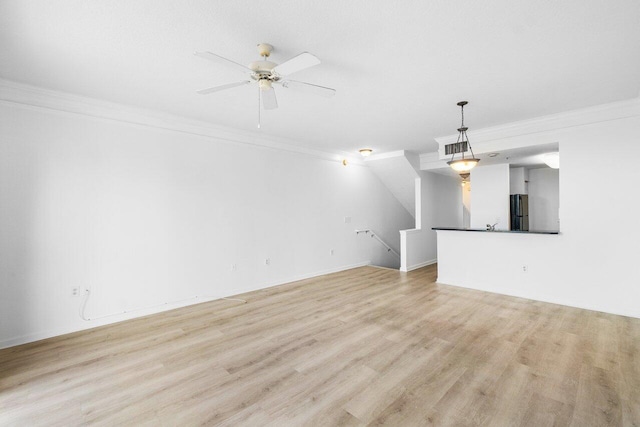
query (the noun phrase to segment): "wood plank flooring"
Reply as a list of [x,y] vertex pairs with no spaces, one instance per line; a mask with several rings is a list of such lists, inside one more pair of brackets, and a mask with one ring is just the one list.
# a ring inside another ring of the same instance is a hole
[[408,273],[365,267],[244,294],[247,304],[218,300],[0,351],[0,425],[171,425],[286,426],[290,425],[495,426],[640,426],[640,320],[435,284],[436,268],[432,266]]

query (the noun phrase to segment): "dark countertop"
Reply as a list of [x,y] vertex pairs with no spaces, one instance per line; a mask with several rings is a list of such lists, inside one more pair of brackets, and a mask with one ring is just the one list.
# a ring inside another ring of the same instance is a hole
[[432,230],[456,231],[475,232],[498,233],[528,234],[537,234],[558,235],[560,231],[546,231],[542,230],[536,231],[532,231],[498,230],[490,231],[486,229],[474,228],[463,228],[441,227],[433,227]]

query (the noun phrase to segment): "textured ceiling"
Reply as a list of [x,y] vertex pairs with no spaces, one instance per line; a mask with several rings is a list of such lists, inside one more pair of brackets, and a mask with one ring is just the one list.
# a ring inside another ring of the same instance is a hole
[[[175,114],[258,133],[288,138],[299,144],[322,150],[356,151],[363,146],[372,146],[377,153],[402,149],[425,152],[438,148],[433,138],[454,133],[459,123],[458,100],[470,100],[466,116],[470,129],[480,128],[638,96],[640,89],[640,4],[639,0],[433,1],[328,0],[318,1],[284,0],[271,1],[65,0],[0,0],[0,78],[37,86]],[[279,110],[262,112],[263,129],[257,130],[257,89],[250,85],[206,96],[197,95],[194,90],[244,79],[241,72],[195,57],[193,51],[208,50],[245,64],[258,59],[255,46],[262,41],[276,46],[271,59],[279,63],[305,50],[321,58],[322,64],[296,74],[292,78],[338,89],[335,97],[329,99],[277,87]]]

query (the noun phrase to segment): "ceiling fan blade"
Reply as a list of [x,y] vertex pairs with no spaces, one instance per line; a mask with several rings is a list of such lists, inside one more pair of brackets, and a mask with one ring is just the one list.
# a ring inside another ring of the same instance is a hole
[[304,52],[292,58],[277,66],[272,70],[280,76],[286,76],[310,67],[320,64],[320,60],[309,52]]
[[253,72],[252,70],[244,65],[218,55],[207,51],[201,52],[195,52],[194,55],[198,56],[205,59],[215,62],[228,64],[226,65],[232,64],[246,72]]
[[281,85],[286,88],[290,88],[296,90],[307,92],[326,97],[331,97],[335,95],[336,91],[335,89],[326,87],[303,82],[289,80],[281,81]]
[[232,83],[218,86],[204,89],[200,90],[197,91],[198,94],[204,95],[236,87],[248,84],[251,81],[242,81],[240,82]]
[[278,107],[275,91],[273,88],[266,90],[261,90],[261,94],[263,106],[265,110],[277,109]]

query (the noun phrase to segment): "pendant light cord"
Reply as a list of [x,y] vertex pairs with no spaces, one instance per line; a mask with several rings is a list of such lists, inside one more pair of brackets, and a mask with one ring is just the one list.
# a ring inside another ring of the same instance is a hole
[[[466,136],[466,132],[459,130],[459,133],[458,138],[456,144],[461,144],[459,143],[464,142]],[[464,105],[460,105],[461,109],[461,125],[460,129],[464,128]],[[454,161],[455,155],[457,154],[455,149],[454,149],[452,154],[451,161]],[[462,150],[460,151],[461,155],[461,159],[464,160],[464,152],[467,150]]]
[[[464,127],[464,105],[465,104],[461,105],[461,129],[465,128]],[[466,140],[469,147],[468,138],[466,134],[466,131],[462,130],[460,133],[463,142]],[[463,150],[461,154],[462,161],[465,157],[465,151],[467,150]]]

